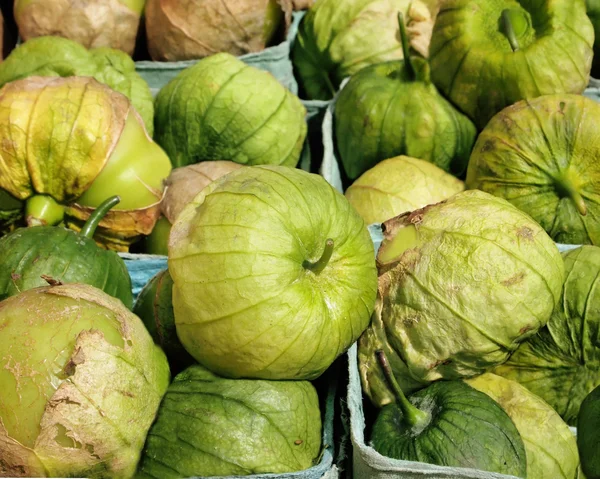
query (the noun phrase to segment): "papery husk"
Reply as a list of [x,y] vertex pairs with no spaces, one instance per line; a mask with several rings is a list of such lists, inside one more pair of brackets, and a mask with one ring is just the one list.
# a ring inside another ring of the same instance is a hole
[[[47,402],[39,426],[39,432],[32,447],[27,447],[8,435],[6,428],[0,419],[0,477],[132,477],[143,445],[144,438],[169,382],[169,371],[164,353],[152,344],[152,340],[139,319],[127,310],[120,301],[105,294],[92,286],[80,284],[68,284],[37,288],[26,292],[22,299],[14,298],[4,301],[3,305],[9,308],[9,302],[29,301],[33,314],[41,314],[36,297],[55,296],[74,300],[83,313],[86,304],[103,307],[117,319],[123,343],[122,347],[114,346],[99,329],[82,330],[77,334],[73,350],[67,358],[56,357],[57,368],[64,361],[62,372],[68,378],[56,385],[56,389]],[[18,388],[20,376],[27,372],[26,363],[15,375]],[[58,440],[59,435],[71,441],[74,447],[67,447]],[[57,308],[50,311],[51,321],[58,316]],[[120,425],[122,434],[114,434]],[[30,319],[33,325],[40,318]]]
[[[114,209],[109,211],[99,224],[94,236],[98,245],[107,249],[120,252],[128,252],[130,246],[143,236],[150,234],[160,216],[161,197],[157,196],[157,202],[147,207],[133,210],[122,210]],[[65,222],[68,227],[79,232],[95,208],[81,206],[75,203],[66,208],[65,215]]]
[[[227,52],[237,56],[263,50],[266,46],[263,36],[265,13],[268,0],[148,0],[145,16],[149,53],[154,61],[176,61],[203,58],[219,52]],[[292,0],[276,0],[284,12],[285,32],[291,23]]]
[[[127,98],[89,77],[31,77],[6,84],[0,91],[0,145],[0,187],[19,200],[24,200],[35,194],[48,194],[60,203],[67,203],[75,200],[88,188],[106,164],[119,139],[131,107]],[[73,132],[83,128],[89,135],[79,135],[74,142]],[[55,107],[62,97],[60,114]],[[58,115],[61,121],[51,122]],[[35,148],[31,145],[36,137]],[[68,155],[69,161],[63,161]]]
[[18,25],[21,38],[25,41],[34,37],[49,35],[60,36],[79,42],[88,48],[103,47],[109,47],[122,50],[131,55],[134,51],[141,13],[133,11],[118,0],[15,0],[15,18]]
[[292,0],[293,8],[294,11],[299,11],[309,9],[313,5],[315,0]]
[[195,196],[207,186],[217,179],[233,171],[242,167],[244,165],[229,161],[207,161],[174,169],[165,184],[165,193],[161,205],[162,214],[173,224],[181,211],[185,206],[193,200]]

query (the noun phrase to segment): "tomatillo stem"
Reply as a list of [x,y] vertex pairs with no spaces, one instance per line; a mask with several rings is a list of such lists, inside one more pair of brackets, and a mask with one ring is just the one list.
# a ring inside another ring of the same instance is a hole
[[34,195],[26,200],[25,209],[25,215],[28,226],[40,226],[45,225],[52,226],[61,222],[64,217],[64,207],[55,201],[54,198],[48,195]]
[[514,53],[519,50],[519,44],[514,30],[511,15],[512,17],[512,12],[509,8],[502,11],[502,18],[504,30],[506,36]]
[[306,260],[303,263],[304,268],[311,270],[314,274],[318,274],[322,272],[325,268],[329,262],[332,256],[334,247],[334,243],[333,239],[329,238],[326,242],[324,250],[320,259],[313,263]]
[[583,198],[577,189],[573,185],[571,181],[563,179],[564,180],[556,180],[556,189],[558,193],[561,197],[568,197],[574,202],[577,209],[579,213],[584,217],[587,213],[587,207]]
[[396,399],[397,403],[400,408],[407,423],[412,427],[421,426],[425,426],[431,419],[430,414],[417,408],[407,399],[395,378],[386,356],[383,350],[377,350],[375,353],[379,363],[382,368],[387,381],[393,392]]
[[112,196],[99,205],[91,214],[81,230],[80,235],[88,238],[92,238],[98,225],[111,208],[112,208],[120,202],[120,196]]
[[398,19],[400,35],[401,42],[403,51],[404,63],[408,76],[410,80],[415,80],[416,76],[416,73],[410,57],[409,44],[408,34],[407,33],[402,12],[398,12]]

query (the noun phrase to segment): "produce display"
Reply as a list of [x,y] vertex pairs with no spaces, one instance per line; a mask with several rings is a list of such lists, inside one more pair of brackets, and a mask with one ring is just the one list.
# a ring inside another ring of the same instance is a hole
[[542,1],[526,0],[447,0],[441,5],[433,31],[429,54],[433,81],[445,96],[475,122],[481,130],[497,112],[517,101],[555,93],[582,93],[588,84],[593,54],[594,29],[586,14],[585,0],[546,0]]
[[14,0],[14,16],[19,28],[19,34],[24,41],[41,36],[52,35],[67,38],[78,42],[88,48],[103,47],[108,47],[122,50],[129,54],[133,53],[141,16],[144,10],[145,0]]
[[243,1],[203,0],[147,0],[146,14],[145,18],[149,53],[153,60],[166,61],[174,61],[203,58],[219,52],[226,52],[237,56],[252,52],[258,52],[275,41],[282,39],[291,21],[292,0],[247,0]]
[[600,274],[600,90],[596,76],[600,3],[590,0],[17,0],[1,4],[7,31],[0,78],[0,477],[88,477],[92,479],[251,477],[257,479],[403,479],[421,477],[464,479],[600,479],[600,300],[597,285]]
[[469,119],[455,109],[446,99],[441,96],[431,82],[429,66],[425,59],[410,56],[407,35],[402,14],[399,14],[400,33],[405,60],[381,63],[366,67],[352,77],[337,99],[335,111],[335,127],[337,144],[341,160],[348,177],[353,180],[382,160],[399,155],[405,155],[429,161],[443,169],[458,175],[462,174],[466,168],[476,135],[475,127]]
[[77,42],[52,35],[31,39],[14,50],[10,54],[0,66],[0,87],[10,82],[33,76],[58,76],[62,77],[77,76],[90,76],[114,90],[127,96],[144,121],[148,133],[152,136],[154,111],[152,95],[148,86],[135,70],[135,65],[130,56],[119,50],[108,48],[95,48],[88,50]]
[[161,90],[156,98],[155,139],[165,150],[175,168],[208,160],[228,160],[247,165],[269,164],[295,166],[298,162],[307,130],[305,119],[306,110],[298,98],[277,82],[273,76],[248,65],[226,53],[218,53],[202,60],[181,73]]

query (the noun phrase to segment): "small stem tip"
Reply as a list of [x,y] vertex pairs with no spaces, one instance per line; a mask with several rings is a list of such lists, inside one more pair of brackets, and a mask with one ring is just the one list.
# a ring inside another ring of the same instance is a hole
[[332,256],[334,248],[334,240],[330,238],[326,241],[324,250],[320,259],[313,263],[305,260],[303,264],[304,268],[311,270],[314,274],[318,274],[323,271],[329,262]]
[[502,11],[502,18],[504,30],[506,36],[513,51],[514,52],[518,51],[520,47],[513,26],[512,17],[511,19],[512,12],[509,8]]
[[112,196],[99,205],[91,214],[81,230],[80,235],[88,238],[92,238],[95,232],[98,225],[111,208],[112,208],[120,202],[120,196]]

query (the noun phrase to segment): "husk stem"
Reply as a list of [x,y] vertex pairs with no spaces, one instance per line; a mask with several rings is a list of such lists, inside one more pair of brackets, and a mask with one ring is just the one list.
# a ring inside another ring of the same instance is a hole
[[93,211],[84,225],[80,232],[80,236],[86,237],[92,239],[97,227],[107,213],[112,208],[120,202],[120,197],[115,195],[109,198],[102,203]]
[[431,418],[430,414],[417,408],[407,399],[395,378],[386,356],[383,350],[378,350],[375,352],[378,361],[383,371],[385,377],[396,399],[396,402],[403,414],[404,421],[412,428],[417,428],[422,429],[429,423]]
[[324,250],[320,259],[313,263],[306,260],[303,263],[304,268],[311,270],[314,274],[318,274],[322,272],[325,268],[329,262],[333,253],[334,247],[334,240],[330,238],[326,241]]
[[38,226],[42,225],[53,226],[59,224],[64,219],[65,208],[54,200],[55,199],[48,195],[34,195],[26,200],[25,209],[25,216],[28,226]]
[[513,51],[514,52],[518,51],[520,47],[513,26],[512,20],[511,18],[512,12],[509,8],[502,11],[502,18],[504,30],[506,36]]
[[402,12],[398,12],[398,18],[400,37],[402,46],[404,61],[405,68],[408,76],[410,80],[414,81],[416,78],[416,72],[412,63],[410,55],[408,34],[407,33],[403,15]]

